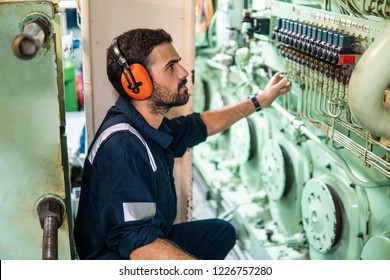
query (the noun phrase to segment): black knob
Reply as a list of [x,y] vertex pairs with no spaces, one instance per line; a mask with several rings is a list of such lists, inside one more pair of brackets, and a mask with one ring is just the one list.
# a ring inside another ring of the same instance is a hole
[[266,231],[267,241],[271,242],[272,241],[272,237],[274,233],[274,231],[270,229],[266,229]]

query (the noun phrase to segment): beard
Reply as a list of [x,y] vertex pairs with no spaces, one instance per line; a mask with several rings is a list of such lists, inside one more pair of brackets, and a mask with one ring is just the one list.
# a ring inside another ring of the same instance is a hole
[[159,115],[162,114],[166,114],[171,108],[180,106],[184,105],[188,102],[189,98],[189,94],[187,89],[184,91],[180,91],[181,87],[187,83],[187,79],[183,79],[178,85],[176,91],[173,91],[165,85],[161,85],[156,82],[153,82],[154,89],[153,94],[150,99],[152,102],[150,107],[153,114]]

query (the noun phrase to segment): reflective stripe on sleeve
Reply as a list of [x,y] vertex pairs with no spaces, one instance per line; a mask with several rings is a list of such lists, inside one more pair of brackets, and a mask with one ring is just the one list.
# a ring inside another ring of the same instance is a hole
[[155,203],[151,202],[124,202],[123,205],[124,221],[127,222],[135,221],[152,219],[156,213],[156,207]]

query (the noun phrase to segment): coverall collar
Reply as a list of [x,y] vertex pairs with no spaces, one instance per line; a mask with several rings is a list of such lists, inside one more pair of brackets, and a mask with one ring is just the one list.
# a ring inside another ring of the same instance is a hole
[[164,123],[165,117],[158,130],[149,125],[140,113],[136,110],[134,106],[121,96],[120,95],[115,105],[119,111],[126,115],[136,127],[136,128],[140,130],[139,132],[145,135],[165,149],[167,149],[172,142],[173,138],[169,133],[171,132],[170,128]]

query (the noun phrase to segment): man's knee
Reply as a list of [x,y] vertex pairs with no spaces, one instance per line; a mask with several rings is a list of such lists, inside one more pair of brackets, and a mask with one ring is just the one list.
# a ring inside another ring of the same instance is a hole
[[236,240],[236,232],[234,226],[230,223],[224,220],[220,219],[214,219],[214,221],[215,225],[219,228],[218,233],[219,231],[218,237],[223,239],[226,245],[227,246],[232,248],[235,244]]

